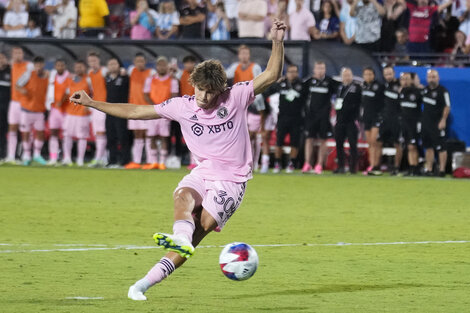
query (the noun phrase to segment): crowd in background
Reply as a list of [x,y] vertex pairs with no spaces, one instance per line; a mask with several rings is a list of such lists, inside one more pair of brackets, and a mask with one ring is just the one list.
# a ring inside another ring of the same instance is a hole
[[31,37],[52,36],[58,38],[72,38],[82,36],[98,38],[111,37],[127,37],[146,40],[199,39],[226,40],[238,38],[260,39],[269,37],[269,30],[274,19],[284,20],[288,26],[287,40],[317,40],[342,42],[347,45],[357,45],[371,52],[387,52],[399,54],[441,52],[462,55],[470,53],[470,0],[259,0],[104,0],[0,0],[0,12],[2,24],[0,36],[15,37]]
[[[392,66],[386,66],[383,70],[384,84],[380,83],[373,68],[365,68],[362,73],[354,73],[346,67],[334,78],[327,76],[326,63],[315,59],[313,73],[304,79],[300,78],[297,64],[288,64],[283,77],[261,95],[249,106],[247,120],[252,146],[254,171],[279,173],[284,166],[288,174],[301,167],[303,173],[322,174],[327,163],[328,139],[335,139],[335,173],[341,174],[363,170],[366,175],[381,175],[385,170],[396,176],[404,169],[408,175],[445,175],[447,118],[450,111],[450,95],[440,83],[437,70],[429,70],[427,78],[427,86],[422,86],[414,73],[401,73],[398,81]],[[149,60],[141,53],[136,54],[130,67],[125,70],[115,57],[103,64],[99,54],[91,50],[85,58],[68,65],[64,59],[56,59],[53,71],[46,71],[44,58],[37,56],[32,62],[25,61],[22,47],[12,47],[10,63],[5,53],[0,53],[0,156],[6,163],[29,165],[33,163],[44,165],[85,166],[88,143],[94,141],[94,156],[88,166],[134,169],[163,170],[176,159],[179,167],[185,154],[184,143],[178,123],[164,119],[146,121],[118,119],[96,110],[71,104],[68,99],[75,91],[84,90],[96,100],[114,103],[161,104],[173,97],[194,95],[194,88],[190,82],[191,73],[198,62],[191,54],[181,60],[182,68],[160,55],[152,68],[147,66]],[[243,45],[238,49],[238,60],[226,69],[229,85],[251,80],[261,73],[261,66],[251,61],[250,47]],[[359,166],[358,143],[362,138],[367,142],[368,157],[363,169]],[[384,167],[382,153],[384,146],[395,147],[393,166]],[[198,119],[195,114],[193,133],[198,136]],[[230,125],[220,124],[209,131],[217,132]],[[420,166],[419,151],[424,151],[424,168]],[[287,160],[283,160],[285,146],[290,146]],[[197,166],[189,155],[189,169]],[[346,139],[349,145],[347,154],[344,147]],[[305,156],[299,156],[299,151],[303,151]],[[435,152],[439,155],[435,163]],[[73,153],[74,141],[77,147]],[[404,150],[407,157],[402,159]],[[271,152],[274,145],[274,158]]]

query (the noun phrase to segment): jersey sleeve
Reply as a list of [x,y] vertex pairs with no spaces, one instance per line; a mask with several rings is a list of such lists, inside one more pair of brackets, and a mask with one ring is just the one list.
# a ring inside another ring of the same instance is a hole
[[253,77],[256,77],[262,73],[262,69],[261,69],[260,65],[255,63],[253,67]]
[[446,90],[445,89],[443,94],[445,107],[449,107],[449,108],[451,107],[450,96],[448,91]]
[[254,88],[253,84],[253,80],[250,81],[237,83],[233,86],[231,90],[231,96],[233,99],[235,101],[245,109],[247,109],[250,104],[255,100]]
[[22,75],[18,79],[16,83],[19,87],[23,87],[29,82],[31,75],[32,72],[31,71],[27,71]]
[[176,97],[165,101],[159,104],[154,105],[155,112],[161,117],[171,120],[173,120],[178,121],[184,105],[185,98],[180,97]]
[[233,63],[226,71],[227,78],[229,79],[233,79],[235,75],[235,71],[238,65],[237,63]]

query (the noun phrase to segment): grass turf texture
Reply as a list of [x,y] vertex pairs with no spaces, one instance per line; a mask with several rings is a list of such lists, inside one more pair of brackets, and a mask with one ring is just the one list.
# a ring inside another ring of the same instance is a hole
[[[0,253],[0,312],[362,312],[468,312],[470,304],[470,243],[406,245],[256,247],[261,262],[257,273],[247,282],[234,282],[224,278],[217,263],[221,247],[196,248],[195,256],[160,285],[154,287],[147,292],[148,302],[134,302],[126,298],[128,287],[144,275],[163,254],[161,249],[122,249],[110,250]],[[386,177],[280,175],[257,175],[249,183],[243,204],[220,234],[211,234],[201,244],[205,246],[223,245],[236,240],[252,244],[352,243],[411,241],[470,240],[469,182],[448,179],[411,179]],[[61,244],[153,246],[152,235],[155,231],[172,232],[172,191],[186,171],[147,172],[137,171],[15,167],[1,166],[0,171],[0,244],[0,251],[13,250],[91,248],[87,246],[56,246]],[[78,296],[105,298],[92,300],[65,299]]]

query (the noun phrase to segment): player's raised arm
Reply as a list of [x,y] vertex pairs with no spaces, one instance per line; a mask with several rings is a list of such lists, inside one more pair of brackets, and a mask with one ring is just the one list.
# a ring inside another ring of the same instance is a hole
[[69,98],[72,103],[94,108],[105,113],[118,117],[128,119],[142,119],[140,120],[157,119],[161,117],[155,112],[154,106],[150,105],[138,105],[127,103],[111,103],[96,101],[92,100],[85,91],[81,90],[81,91],[76,92]]
[[276,82],[279,78],[282,72],[284,59],[284,49],[283,42],[286,29],[286,26],[283,21],[275,20],[271,29],[272,45],[272,52],[265,71],[258,76],[254,79],[254,91],[255,95],[259,94],[263,92],[272,84]]

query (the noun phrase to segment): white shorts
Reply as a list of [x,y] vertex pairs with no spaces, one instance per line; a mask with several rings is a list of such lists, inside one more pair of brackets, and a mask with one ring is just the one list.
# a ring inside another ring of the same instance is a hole
[[20,124],[21,116],[21,106],[20,102],[12,100],[11,100],[9,105],[8,116],[8,124],[11,125],[18,125]]
[[89,116],[78,116],[65,114],[63,129],[64,136],[70,137],[74,137],[78,139],[84,139],[88,138],[90,129],[90,121]]
[[92,128],[95,136],[98,132],[102,133],[106,132],[106,114],[102,112],[95,109],[91,109],[91,114]]
[[128,120],[128,129],[131,130],[145,130],[147,129],[147,125],[146,120]]
[[190,188],[196,191],[201,196],[202,202],[200,203],[196,203],[196,207],[201,206],[212,216],[217,223],[218,227],[222,229],[228,220],[234,213],[240,205],[243,199],[246,189],[246,182],[241,183],[226,181],[212,181],[204,179],[192,171],[182,179],[175,190],[175,192],[182,188]]
[[44,131],[45,127],[45,118],[44,113],[40,112],[30,112],[22,110],[20,116],[20,131],[26,133],[31,132],[32,128],[37,131]]
[[159,136],[164,137],[169,137],[170,135],[170,120],[163,118],[159,118],[161,119],[149,120],[146,121],[147,125],[147,131],[146,135],[149,137]]
[[60,111],[59,109],[55,108],[51,108],[50,112],[49,113],[48,123],[49,125],[49,129],[62,129],[64,122],[64,120],[65,114]]

